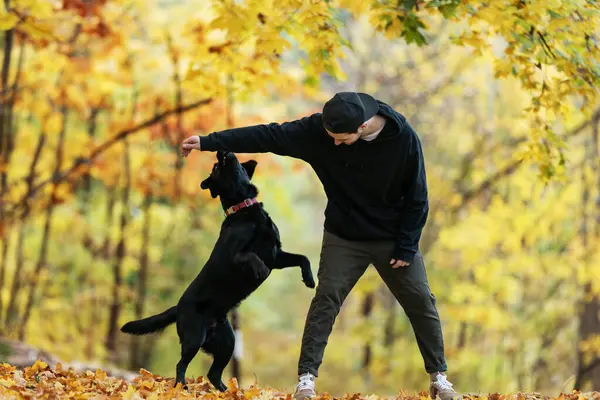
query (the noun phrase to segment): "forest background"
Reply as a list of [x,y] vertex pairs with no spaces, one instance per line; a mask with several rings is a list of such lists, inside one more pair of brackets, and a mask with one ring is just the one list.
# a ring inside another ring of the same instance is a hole
[[[0,130],[0,322],[2,337],[43,349],[66,361],[81,360],[171,376],[180,353],[175,328],[153,337],[131,338],[117,331],[124,321],[161,311],[174,303],[205,262],[224,216],[219,203],[198,187],[214,161],[214,153],[195,153],[183,160],[178,146],[185,137],[237,126],[291,120],[317,111],[336,90],[366,91],[404,114],[423,140],[431,210],[420,244],[443,324],[451,380],[460,391],[481,392],[539,391],[550,394],[575,388],[600,390],[600,243],[599,44],[600,6],[596,1],[556,0],[503,1],[203,0],[4,0],[0,7],[2,44]],[[400,390],[416,391],[426,386],[423,364],[408,319],[375,272],[370,268],[344,304],[327,348],[318,383],[318,391],[393,394]],[[241,343],[225,377],[237,376],[243,387],[253,382],[293,391],[304,320],[313,292],[302,284],[299,270],[278,271],[232,315]],[[260,198],[280,228],[285,249],[309,256],[317,274],[325,199],[321,185],[305,163],[269,154],[239,156],[260,161],[254,179],[261,192]],[[188,369],[190,377],[204,374],[211,360],[200,354]]]

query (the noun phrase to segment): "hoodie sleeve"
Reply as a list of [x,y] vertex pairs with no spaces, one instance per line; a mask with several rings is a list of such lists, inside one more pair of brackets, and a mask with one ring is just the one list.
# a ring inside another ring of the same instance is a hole
[[212,133],[206,136],[200,136],[200,151],[231,151],[237,153],[265,153],[269,152],[274,154],[307,160],[314,151],[317,139],[323,129],[320,114],[313,115],[289,122],[264,124],[230,129]]
[[403,182],[404,201],[400,209],[398,232],[394,248],[390,257],[398,260],[402,260],[411,264],[418,249],[422,231],[427,219],[429,210],[428,199],[428,194],[424,158],[420,140],[411,128],[411,136],[406,163],[404,167],[405,175]]

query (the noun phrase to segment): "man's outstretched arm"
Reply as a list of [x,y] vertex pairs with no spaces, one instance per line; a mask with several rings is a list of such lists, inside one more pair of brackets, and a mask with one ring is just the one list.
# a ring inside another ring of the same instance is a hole
[[272,123],[229,129],[212,133],[206,136],[189,136],[182,144],[182,150],[183,156],[187,156],[193,149],[204,151],[231,151],[237,153],[272,153],[306,160],[314,150],[314,146],[319,137],[325,134],[324,128],[322,127],[320,114],[315,114],[297,120],[281,123]]

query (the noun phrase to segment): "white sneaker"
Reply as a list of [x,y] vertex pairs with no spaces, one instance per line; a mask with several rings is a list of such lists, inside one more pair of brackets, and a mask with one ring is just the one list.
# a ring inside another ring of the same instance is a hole
[[316,396],[315,385],[315,376],[310,373],[306,373],[299,376],[299,381],[297,385],[296,384],[296,389],[294,395],[294,399],[300,400],[301,399],[309,399]]
[[431,399],[435,400],[437,395],[442,400],[450,400],[463,399],[453,388],[451,383],[447,379],[445,375],[439,373],[435,376],[435,380],[432,380],[430,384],[430,393]]

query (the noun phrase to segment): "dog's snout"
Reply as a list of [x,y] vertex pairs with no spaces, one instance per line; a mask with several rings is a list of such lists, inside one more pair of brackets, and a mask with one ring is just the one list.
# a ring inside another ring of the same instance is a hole
[[232,163],[235,159],[235,154],[231,152],[224,152],[221,162],[222,166],[225,166]]
[[234,153],[229,151],[218,151],[217,153],[218,165],[221,167],[226,167],[231,164],[233,164],[236,159],[236,157]]
[[216,156],[217,154],[217,159],[222,162],[226,157],[229,153],[228,151],[220,150],[218,150]]

